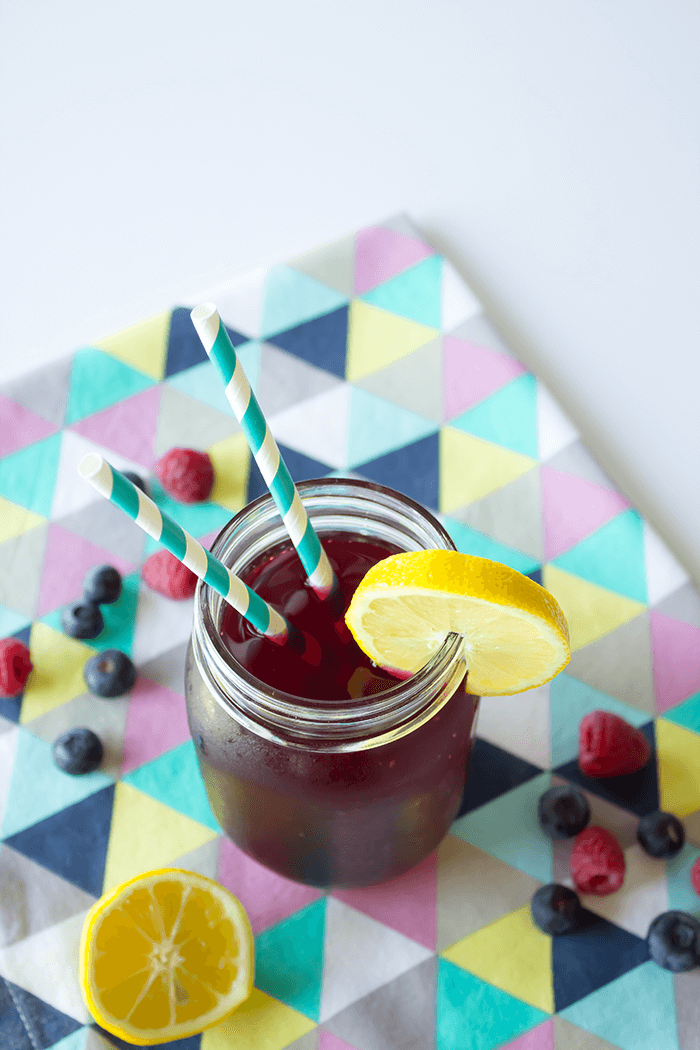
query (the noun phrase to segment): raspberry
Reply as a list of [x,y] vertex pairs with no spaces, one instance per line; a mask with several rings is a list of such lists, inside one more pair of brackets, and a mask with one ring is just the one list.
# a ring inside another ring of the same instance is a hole
[[165,490],[176,499],[185,503],[201,502],[207,499],[213,486],[214,478],[213,465],[207,453],[185,448],[173,448],[160,459],[156,465],[156,473]]
[[579,833],[574,842],[570,860],[570,874],[578,892],[599,895],[606,895],[616,891],[622,886],[625,873],[625,861],[623,852],[614,836],[607,831],[597,826],[590,826]]
[[603,711],[593,711],[582,719],[579,728],[578,764],[582,772],[588,777],[597,778],[613,777],[631,773],[641,769],[649,760],[651,753],[650,745],[642,732],[615,714]]
[[29,651],[26,645],[18,639],[12,637],[0,640],[0,696],[15,696],[23,690],[29,675],[33,668]]
[[700,897],[700,857],[698,857],[694,863],[690,871],[690,880],[694,890]]
[[166,549],[152,555],[146,562],[143,568],[142,577],[145,583],[152,589],[169,598],[176,599],[191,598],[194,594],[197,582],[197,576]]

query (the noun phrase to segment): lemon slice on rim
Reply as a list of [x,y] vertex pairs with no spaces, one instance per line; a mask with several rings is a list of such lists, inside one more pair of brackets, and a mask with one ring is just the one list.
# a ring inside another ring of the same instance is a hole
[[570,660],[569,632],[564,614],[551,594],[532,580],[506,565],[453,551],[429,550],[393,555],[375,564],[363,578],[344,617],[359,647],[377,664],[390,670],[415,673],[435,654],[451,631],[464,636],[469,692],[481,696],[514,694],[549,682]]
[[80,949],[82,991],[91,1014],[105,1030],[135,1045],[149,1045],[194,1035],[222,1020],[251,994],[254,968],[254,944],[250,925],[242,905],[230,892],[209,878],[181,869],[159,869],[129,880],[97,900],[85,919]]

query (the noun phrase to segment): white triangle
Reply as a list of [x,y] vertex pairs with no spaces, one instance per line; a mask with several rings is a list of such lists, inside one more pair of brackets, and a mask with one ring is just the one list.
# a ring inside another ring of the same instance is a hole
[[81,435],[67,429],[62,435],[60,452],[51,511],[51,518],[56,520],[82,509],[103,498],[78,474],[78,466],[82,458],[89,453],[99,453],[120,471],[134,471],[143,477],[145,469],[142,465],[126,459],[117,453],[98,445]]
[[82,1024],[87,1024],[91,1019],[81,996],[79,974],[79,948],[82,928],[87,914],[86,910],[10,946],[0,949],[0,975]]
[[538,452],[540,460],[547,460],[561,451],[574,441],[578,439],[580,435],[548,390],[539,380],[537,386],[537,414]]
[[215,304],[224,323],[244,335],[257,339],[261,333],[262,308],[269,269],[258,269],[232,281],[215,287],[193,298],[197,302],[209,301]]
[[549,702],[549,684],[511,696],[494,696],[480,702],[477,726],[477,736],[525,760],[547,769],[550,765],[551,756]]
[[306,455],[336,468],[345,467],[347,462],[347,436],[349,415],[350,385],[342,382],[336,387],[281,411],[268,420],[270,429],[276,440]]
[[665,543],[646,521],[644,523],[644,551],[647,582],[648,602],[652,606],[658,603],[689,581],[690,577],[686,571],[671,552]]
[[448,332],[475,315],[481,312],[482,305],[450,262],[443,260],[442,268],[441,295],[441,329]]
[[327,900],[326,915],[323,988],[320,1011],[321,1023],[380,987],[432,956],[435,953],[330,896]]
[[0,828],[3,822],[6,802],[12,774],[19,728],[15,726],[10,730],[0,735]]
[[137,667],[189,639],[193,620],[193,599],[174,600],[163,596],[142,583],[139,593],[133,644],[132,649],[132,658]]

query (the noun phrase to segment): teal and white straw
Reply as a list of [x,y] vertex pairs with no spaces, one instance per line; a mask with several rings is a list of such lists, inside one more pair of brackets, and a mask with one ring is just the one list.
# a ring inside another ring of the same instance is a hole
[[281,455],[215,306],[207,302],[191,310],[191,319],[206,351],[223,380],[226,396],[241,426],[260,471],[279,510],[290,538],[299,555],[310,585],[323,600],[336,591],[336,579],[327,556],[310,522],[297,490]]
[[79,474],[101,494],[117,506],[149,535],[158,541],[197,576],[208,584],[261,633],[278,644],[290,643],[300,647],[303,654],[318,645],[304,636],[189,534],[167,515],[144,493],[98,454],[87,454],[79,465]]

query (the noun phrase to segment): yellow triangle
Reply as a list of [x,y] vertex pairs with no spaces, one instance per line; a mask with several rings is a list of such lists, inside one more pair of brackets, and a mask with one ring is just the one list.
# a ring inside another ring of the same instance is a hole
[[656,740],[659,776],[660,806],[663,811],[675,813],[678,817],[684,817],[700,809],[700,735],[663,719],[656,719]]
[[535,465],[536,461],[526,456],[453,428],[445,427],[440,431],[440,485],[439,504],[441,512],[448,513],[479,499],[500,488],[526,473]]
[[94,345],[111,354],[131,367],[157,380],[162,379],[165,372],[171,315],[169,311],[158,315],[104,339]]
[[25,689],[21,708],[20,721],[24,724],[88,691],[83,676],[83,669],[86,661],[95,651],[83,643],[56,631],[44,624],[37,622],[32,626],[29,646],[33,668]]
[[407,319],[357,300],[353,300],[349,307],[346,367],[346,380],[354,381],[383,368],[405,356],[434,339],[439,334],[438,330]]
[[550,1014],[555,1010],[553,987],[551,939],[536,927],[531,918],[529,905],[525,905],[488,926],[468,936],[441,954],[450,961],[513,996]]
[[543,586],[552,593],[561,606],[569,626],[572,652],[585,646],[631,620],[645,610],[647,606],[568,573],[551,564],[543,567]]
[[207,450],[214,468],[215,480],[209,499],[213,502],[234,512],[241,510],[246,504],[246,500],[251,454],[245,437],[242,431],[213,445]]
[[222,1022],[202,1034],[201,1050],[269,1050],[280,1050],[317,1027],[314,1022],[281,1002],[254,988],[250,997]]
[[175,859],[201,846],[217,837],[216,832],[165,805],[126,783],[120,781],[116,786],[111,828],[106,860],[103,893],[128,879],[149,870],[170,866]]
[[0,544],[16,537],[40,524],[44,523],[46,519],[26,509],[0,497]]

